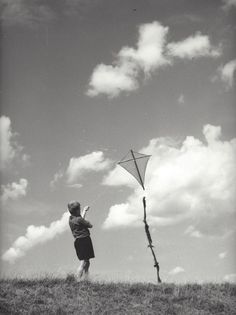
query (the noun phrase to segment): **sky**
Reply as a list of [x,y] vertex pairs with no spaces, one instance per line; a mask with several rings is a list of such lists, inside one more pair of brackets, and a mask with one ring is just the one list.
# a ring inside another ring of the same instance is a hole
[[[64,276],[68,273],[75,273],[79,264],[74,250],[72,234],[69,230],[67,204],[72,200],[78,200],[82,206],[91,206],[86,218],[94,225],[91,232],[96,257],[91,262],[91,278],[97,280],[145,281],[156,282],[156,275],[143,224],[142,198],[145,194],[147,201],[147,218],[160,267],[160,276],[164,282],[236,282],[235,246],[236,222],[235,216],[236,146],[235,74],[236,67],[235,30],[236,0],[129,0],[125,1],[117,0],[34,0],[1,0],[2,48],[1,71],[1,114],[0,118],[1,150],[1,275],[7,277],[31,277],[49,275]],[[145,192],[136,180],[117,164],[131,150],[152,156],[147,165],[145,179]]]

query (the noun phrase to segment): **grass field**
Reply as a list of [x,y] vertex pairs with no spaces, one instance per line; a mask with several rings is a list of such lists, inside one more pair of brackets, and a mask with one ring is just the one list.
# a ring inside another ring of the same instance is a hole
[[85,281],[77,282],[73,275],[68,275],[66,279],[52,278],[44,278],[31,280],[19,279],[4,279],[0,280],[0,314],[109,314],[187,314],[191,315],[196,314],[202,315],[215,314],[236,314],[236,285],[227,283],[221,284],[187,284],[183,285],[169,284],[164,284],[158,285],[147,283],[137,283],[133,284],[125,283],[111,283],[91,282]]

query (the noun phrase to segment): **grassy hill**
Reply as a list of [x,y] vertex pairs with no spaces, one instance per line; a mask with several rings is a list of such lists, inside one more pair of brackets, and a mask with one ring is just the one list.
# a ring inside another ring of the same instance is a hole
[[73,275],[69,275],[66,279],[52,278],[46,278],[33,280],[15,279],[11,280],[7,279],[0,280],[0,314],[87,314],[162,314],[185,314],[192,315],[199,314],[203,315],[214,314],[236,314],[236,286],[228,283],[220,284],[187,284],[183,285],[165,284],[160,285],[139,283],[132,284],[126,283],[111,283],[89,282],[85,281],[77,282]]

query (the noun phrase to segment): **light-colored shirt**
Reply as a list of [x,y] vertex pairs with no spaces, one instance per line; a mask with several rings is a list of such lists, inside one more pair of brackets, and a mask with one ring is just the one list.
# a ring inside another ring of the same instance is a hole
[[80,216],[70,216],[69,219],[69,224],[73,235],[75,239],[79,238],[83,238],[89,236],[90,234],[89,229],[87,229],[92,227],[92,226],[89,221],[87,221]]

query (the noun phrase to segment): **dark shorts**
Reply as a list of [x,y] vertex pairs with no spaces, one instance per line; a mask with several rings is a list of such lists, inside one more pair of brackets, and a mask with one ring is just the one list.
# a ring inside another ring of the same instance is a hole
[[78,259],[81,260],[87,260],[95,257],[94,252],[94,251],[92,243],[90,236],[86,236],[88,237],[81,238],[77,238],[74,243],[74,245]]

